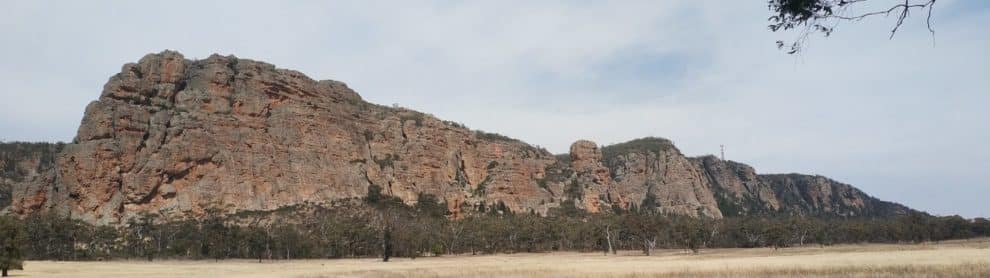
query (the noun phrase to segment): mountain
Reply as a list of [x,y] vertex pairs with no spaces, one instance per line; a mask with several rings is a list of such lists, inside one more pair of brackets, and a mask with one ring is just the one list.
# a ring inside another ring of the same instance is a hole
[[202,60],[189,60],[173,50],[145,56],[139,62],[127,64],[107,82],[99,99],[88,105],[74,142],[65,145],[6,143],[0,149],[0,200],[6,212],[21,215],[53,210],[91,223],[108,224],[119,223],[142,212],[195,217],[211,207],[222,207],[232,211],[267,211],[302,204],[331,205],[335,202],[360,198],[376,190],[411,204],[429,194],[441,200],[455,217],[488,207],[503,207],[514,212],[546,213],[554,208],[571,207],[595,213],[623,209],[644,209],[717,218],[738,215],[797,214],[831,216],[886,216],[907,213],[910,208],[876,199],[853,187],[817,175],[758,175],[752,167],[710,156],[686,157],[668,139],[644,138],[604,147],[582,139],[573,144],[568,155],[556,155],[521,141],[492,133],[473,131],[460,124],[412,110],[368,103],[343,83],[329,80],[315,81],[298,72],[255,61],[217,54]]

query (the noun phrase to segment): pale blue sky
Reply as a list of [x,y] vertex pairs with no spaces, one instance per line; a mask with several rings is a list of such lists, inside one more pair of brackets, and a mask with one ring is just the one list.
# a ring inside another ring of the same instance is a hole
[[576,139],[589,139],[605,145],[645,136],[670,137],[688,156],[716,153],[720,144],[726,144],[728,158],[753,165],[760,173],[795,172],[824,175],[854,185],[875,196],[938,214],[959,214],[969,217],[990,215],[990,81],[990,0],[939,0],[934,15],[936,32],[934,44],[919,13],[915,13],[892,41],[886,38],[895,18],[878,17],[855,24],[843,23],[830,39],[814,37],[802,56],[788,56],[775,49],[773,41],[792,39],[794,34],[773,34],[766,29],[766,2],[755,1],[434,1],[291,2],[283,5],[252,1],[176,1],[160,2],[114,1],[0,1],[0,98],[0,140],[72,140],[86,104],[97,98],[105,81],[125,64],[150,53],[173,48],[194,59],[216,53],[266,61],[283,68],[297,69],[315,79],[332,79],[346,82],[367,100],[382,104],[397,103],[476,128],[505,134],[562,153]]

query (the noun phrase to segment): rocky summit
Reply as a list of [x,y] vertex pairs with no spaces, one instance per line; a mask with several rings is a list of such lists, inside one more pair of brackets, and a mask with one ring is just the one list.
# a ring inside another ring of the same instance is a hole
[[128,64],[106,84],[99,98],[88,105],[73,143],[62,145],[29,145],[7,142],[0,150],[0,202],[6,212],[19,215],[50,211],[99,224],[117,224],[144,212],[196,217],[209,208],[224,208],[227,212],[268,211],[296,205],[332,205],[336,202],[362,198],[374,189],[413,205],[421,197],[431,195],[444,203],[454,218],[498,205],[514,212],[545,214],[555,208],[571,208],[597,213],[636,209],[719,218],[738,215],[800,214],[834,216],[883,216],[907,213],[909,208],[870,197],[852,186],[823,177],[794,174],[762,175],[747,165],[710,156],[686,157],[668,139],[644,138],[604,147],[583,139],[572,144],[569,154],[555,155],[521,141],[496,134],[470,130],[462,125],[404,108],[367,103],[344,83],[328,80],[316,81],[296,71],[277,68],[271,64],[228,56],[214,55],[202,60],[190,60],[173,51],[164,51]]

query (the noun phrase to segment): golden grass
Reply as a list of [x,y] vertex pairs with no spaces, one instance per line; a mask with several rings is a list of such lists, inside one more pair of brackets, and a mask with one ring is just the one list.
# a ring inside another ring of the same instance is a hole
[[144,278],[165,277],[302,277],[311,278],[334,277],[990,277],[990,239],[982,239],[928,244],[895,245],[891,244],[845,245],[822,248],[810,246],[777,250],[763,248],[753,249],[722,249],[704,250],[698,255],[679,250],[661,250],[651,257],[643,256],[636,252],[622,252],[617,256],[604,256],[600,253],[557,253],[472,256],[452,256],[411,259],[399,258],[386,264],[375,259],[297,260],[258,263],[250,260],[202,261],[160,261],[64,262],[34,261],[26,262],[25,270],[12,272],[17,277],[140,277]]

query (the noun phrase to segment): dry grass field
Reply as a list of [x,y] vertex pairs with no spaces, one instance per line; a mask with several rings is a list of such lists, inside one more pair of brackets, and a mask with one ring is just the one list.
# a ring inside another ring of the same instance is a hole
[[33,261],[26,262],[26,270],[11,272],[14,277],[214,277],[501,277],[990,277],[990,239],[943,242],[936,244],[897,245],[887,244],[845,245],[822,248],[809,246],[777,250],[767,249],[721,249],[705,250],[696,255],[677,250],[661,250],[649,258],[637,252],[623,252],[616,256],[604,256],[600,253],[558,253],[428,257],[413,260],[401,258],[385,263],[372,259],[304,260],[281,261],[260,263],[250,260],[202,261],[157,261],[67,262]]

